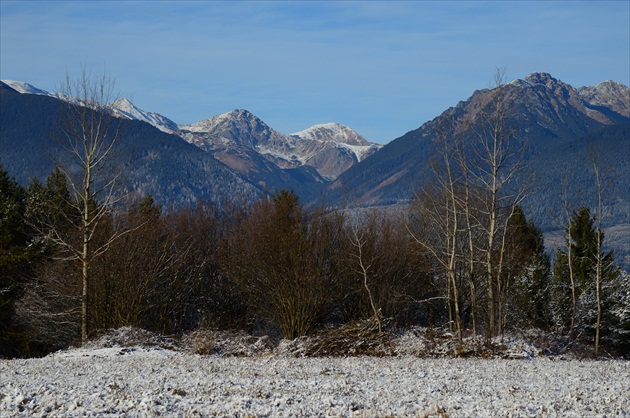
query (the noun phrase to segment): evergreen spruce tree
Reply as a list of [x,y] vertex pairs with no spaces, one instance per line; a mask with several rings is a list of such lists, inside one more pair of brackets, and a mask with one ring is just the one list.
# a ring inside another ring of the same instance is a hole
[[[574,211],[570,224],[566,231],[566,236],[572,238],[565,241],[565,249],[557,249],[553,267],[553,276],[557,291],[556,302],[556,323],[565,329],[571,322],[571,291],[568,273],[568,249],[570,245],[573,271],[576,286],[577,304],[575,321],[576,337],[590,337],[594,334],[596,319],[596,271],[598,252],[597,236],[598,232],[594,222],[594,218],[589,208],[582,206]],[[619,271],[614,264],[614,255],[611,251],[603,254],[602,261],[602,289],[604,293],[602,300],[605,313],[612,308],[611,289],[609,284],[618,279]],[[609,334],[612,330],[610,322],[604,325],[605,334]],[[600,238],[603,243],[604,232],[600,231]]]
[[544,249],[544,238],[541,230],[537,228],[533,222],[527,220],[521,207],[517,206],[508,225],[510,240],[508,248],[508,272],[515,279],[510,291],[510,316],[521,326],[534,326],[540,328],[547,328],[551,323],[550,303],[550,288],[549,284],[550,274],[550,263],[549,258]]
[[18,355],[21,349],[18,345],[18,340],[13,320],[15,302],[20,295],[30,266],[29,262],[34,253],[29,245],[30,239],[27,226],[24,221],[24,213],[26,197],[26,191],[12,179],[0,165],[0,357]]

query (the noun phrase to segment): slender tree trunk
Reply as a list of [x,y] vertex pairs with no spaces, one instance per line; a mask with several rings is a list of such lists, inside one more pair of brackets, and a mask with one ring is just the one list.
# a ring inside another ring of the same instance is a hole
[[567,187],[568,179],[563,177],[564,189],[563,198],[564,204],[564,208],[568,224],[567,229],[567,259],[571,289],[572,306],[571,307],[571,315],[568,338],[572,341],[575,325],[575,321],[577,305],[576,287],[573,269],[572,237],[571,233],[572,227],[572,218],[568,206]]
[[[569,332],[569,340],[572,340],[575,325],[575,321],[577,305],[577,301],[575,280],[573,272],[573,261],[572,252],[571,233],[569,232],[569,239],[567,256],[568,260],[569,275],[570,279],[572,299],[572,305],[571,318]],[[571,226],[571,222],[569,220],[569,231]]]
[[447,281],[447,297],[446,301],[448,309],[449,323],[449,332],[453,333],[453,324],[454,322],[453,317],[452,296],[452,283],[449,276],[448,276]]
[[473,235],[473,227],[471,219],[470,186],[469,172],[464,155],[461,151],[459,154],[460,165],[465,175],[465,194],[464,207],[468,237],[468,263],[467,276],[469,282],[471,302],[471,318],[472,334],[473,338],[477,338],[477,332],[476,319],[477,315],[476,302],[476,287],[474,281],[474,259],[475,253]]
[[382,333],[382,327],[381,310],[376,307],[376,304],[368,282],[369,270],[371,266],[371,262],[366,264],[364,260],[363,248],[365,244],[364,240],[360,235],[358,231],[358,227],[354,226],[352,229],[353,236],[351,238],[352,245],[356,247],[357,251],[356,257],[358,262],[363,279],[363,284],[368,296],[375,320],[377,321],[379,334]]
[[508,233],[508,224],[514,213],[516,206],[512,206],[509,216],[506,219],[503,226],[503,230],[501,234],[501,245],[497,270],[497,287],[498,299],[499,333],[502,339],[505,331],[507,295],[509,282],[509,276],[503,282],[503,269],[506,250],[506,241]]
[[[83,345],[87,342],[88,332],[88,275],[89,265],[88,260],[84,258],[82,261],[82,318],[81,339]],[[84,242],[84,256],[87,251],[87,243]]]
[[449,278],[452,283],[454,308],[455,310],[455,322],[458,341],[462,343],[461,317],[459,306],[459,296],[458,287],[456,279],[456,263],[457,245],[458,223],[458,218],[457,207],[455,199],[455,192],[452,187],[452,181],[450,193],[453,219],[451,244],[449,261],[448,272]]
[[470,290],[471,298],[471,310],[472,328],[472,332],[473,338],[477,338],[477,324],[476,326],[477,311],[476,304],[477,300],[476,295],[476,287],[474,281],[474,246],[472,232],[472,228],[469,217],[468,208],[467,211],[467,225],[469,237],[469,253],[468,278]]
[[596,219],[597,219],[597,249],[596,270],[596,291],[597,313],[596,325],[595,346],[595,355],[598,356],[599,352],[600,334],[602,314],[601,297],[602,267],[603,260],[602,247],[602,230],[603,208],[602,198],[603,188],[600,168],[596,156],[594,149],[592,155],[597,192],[598,203]]
[[471,296],[471,317],[472,325],[471,323],[472,331],[472,335],[475,340],[477,336],[476,315],[476,288],[473,280],[472,273],[469,276],[469,284]]
[[82,217],[82,234],[83,242],[81,254],[82,270],[82,333],[81,337],[82,345],[86,343],[88,338],[89,328],[88,319],[89,321],[88,312],[89,303],[88,296],[89,292],[88,285],[89,287],[90,248],[92,216],[90,208],[90,204],[92,176],[92,169],[91,152],[87,151],[85,158],[85,174],[83,180],[83,188],[80,198],[83,204]]
[[602,312],[601,299],[602,260],[601,237],[601,229],[598,228],[597,235],[597,253],[596,276],[596,290],[597,312],[596,326],[595,345],[595,355],[598,356],[599,352],[600,333]]
[[368,267],[366,267],[363,261],[362,245],[357,245],[359,253],[358,259],[363,277],[363,283],[369,298],[370,303],[373,313],[373,315],[378,324],[378,328],[379,334],[382,333],[382,323],[380,309],[377,309],[371,290],[368,284]]
[[492,250],[494,238],[495,220],[493,210],[490,214],[490,220],[488,234],[488,240],[486,252],[486,270],[487,278],[486,276],[488,301],[488,328],[486,331],[486,339],[489,341],[495,334],[495,304],[494,281],[493,269]]

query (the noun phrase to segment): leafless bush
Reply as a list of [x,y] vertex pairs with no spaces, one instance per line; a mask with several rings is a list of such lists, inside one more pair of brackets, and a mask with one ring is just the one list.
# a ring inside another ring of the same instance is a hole
[[489,342],[479,336],[475,337],[467,336],[460,342],[449,332],[444,329],[436,328],[412,328],[394,338],[394,353],[398,355],[406,355],[427,358],[452,358],[456,357],[465,358],[473,357],[479,358],[527,359],[545,355],[552,356],[560,353],[558,340],[541,339],[539,333],[533,332],[528,334],[514,335],[510,334],[502,338],[498,337],[493,339]]
[[305,354],[308,356],[346,356],[361,355],[384,356],[391,355],[393,351],[392,338],[389,333],[379,331],[381,323],[377,317],[371,317],[370,319],[362,321],[347,323],[336,328],[325,331],[318,336],[313,338],[307,346]]
[[236,357],[255,356],[265,354],[272,353],[277,346],[277,342],[268,336],[252,336],[244,332],[222,331],[196,330],[187,337],[193,350],[196,354],[205,355],[238,356]]
[[87,348],[131,347],[160,348],[171,350],[182,350],[182,343],[175,339],[167,336],[156,334],[140,328],[130,327],[123,327],[117,329],[107,330],[98,337],[83,345]]
[[191,343],[194,353],[202,355],[208,355],[213,354],[216,346],[215,341],[214,334],[208,331],[198,330],[189,335],[188,337]]

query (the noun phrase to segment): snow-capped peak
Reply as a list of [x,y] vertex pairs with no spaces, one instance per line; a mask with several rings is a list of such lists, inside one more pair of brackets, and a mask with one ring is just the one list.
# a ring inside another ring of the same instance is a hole
[[369,142],[352,129],[339,123],[333,122],[315,125],[305,130],[291,134],[290,137],[295,138],[300,140],[315,141],[334,144],[337,148],[345,148],[354,154],[357,160],[360,161],[373,153],[381,147],[381,145],[375,144]]
[[152,112],[147,112],[142,110],[137,107],[126,98],[120,98],[109,104],[116,112],[120,116],[135,120],[139,120],[150,124],[164,132],[171,133],[176,132],[178,129],[177,124],[162,115]]
[[35,94],[40,95],[53,96],[52,94],[44,90],[37,88],[30,84],[24,82],[11,80],[1,80],[1,81],[20,93],[23,94]]
[[252,114],[248,111],[243,109],[235,109],[224,113],[213,116],[195,123],[187,125],[179,125],[180,129],[192,132],[211,132],[220,126],[229,123],[249,123],[251,122],[262,123],[259,118]]
[[323,141],[330,141],[357,146],[368,146],[371,144],[352,129],[339,123],[332,122],[328,123],[315,125],[305,130],[291,134],[290,137]]
[[[108,105],[113,109],[116,116],[135,120],[139,120],[148,123],[161,130],[168,133],[175,133],[178,129],[177,124],[165,117],[156,113],[144,111],[138,108],[126,98],[119,98]],[[58,93],[50,93],[25,82],[10,80],[0,80],[5,84],[22,94],[30,94],[43,95],[53,97],[72,103],[81,105],[81,101]]]

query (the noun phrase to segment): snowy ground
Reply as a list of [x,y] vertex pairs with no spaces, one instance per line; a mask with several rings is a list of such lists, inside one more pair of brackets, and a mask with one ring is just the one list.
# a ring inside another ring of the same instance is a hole
[[67,417],[72,416],[108,416],[130,417],[163,416],[189,417],[202,416],[342,416],[377,417],[391,416],[484,417],[498,416],[505,417],[630,417],[630,362],[614,360],[600,361],[555,360],[544,357],[524,360],[484,359],[423,359],[412,356],[336,358],[300,358],[278,355],[261,355],[250,357],[203,356],[158,348],[114,348],[75,349],[53,354],[41,359],[15,360],[0,360],[0,417],[29,416]]

